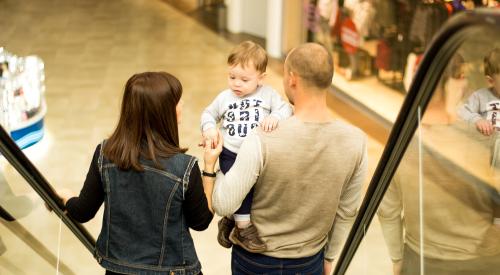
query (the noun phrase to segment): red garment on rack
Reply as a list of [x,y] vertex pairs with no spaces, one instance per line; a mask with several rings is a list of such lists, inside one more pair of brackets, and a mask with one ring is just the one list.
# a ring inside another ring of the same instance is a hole
[[354,23],[350,18],[347,18],[342,21],[341,31],[340,35],[341,37],[341,43],[346,52],[350,54],[354,54],[358,50],[360,43],[360,37],[356,29],[356,27]]
[[375,66],[379,69],[386,70],[390,70],[391,68],[391,49],[389,45],[386,40],[383,39],[378,42],[377,47],[377,52],[375,60]]

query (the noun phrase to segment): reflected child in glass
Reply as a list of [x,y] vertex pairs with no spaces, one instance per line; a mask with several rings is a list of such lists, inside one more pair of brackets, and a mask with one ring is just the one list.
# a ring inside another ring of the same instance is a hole
[[500,130],[500,52],[500,48],[494,48],[484,59],[484,72],[490,87],[483,88],[476,91],[469,97],[464,105],[459,109],[458,113],[459,117],[466,121],[475,125],[478,131],[484,135],[489,136],[493,134],[495,130]]

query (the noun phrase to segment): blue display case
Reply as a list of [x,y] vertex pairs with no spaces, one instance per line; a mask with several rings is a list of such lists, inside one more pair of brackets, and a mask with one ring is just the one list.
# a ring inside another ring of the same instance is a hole
[[24,149],[36,143],[42,139],[44,135],[44,119],[47,109],[44,97],[45,87],[44,63],[40,58],[33,56],[19,57],[6,51],[0,47],[0,123],[6,130],[10,132],[11,136],[20,148]]

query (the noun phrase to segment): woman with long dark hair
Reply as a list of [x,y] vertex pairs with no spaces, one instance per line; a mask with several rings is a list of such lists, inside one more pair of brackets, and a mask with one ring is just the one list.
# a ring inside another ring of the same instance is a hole
[[[76,220],[83,223],[93,218],[104,201],[104,211],[102,228],[96,243],[96,258],[107,274],[201,274],[201,265],[197,257],[193,241],[189,232],[189,228],[200,231],[207,228],[213,217],[213,211],[211,207],[211,195],[214,182],[213,173],[204,173],[202,178],[196,158],[184,153],[188,150],[179,146],[178,124],[182,114],[182,86],[176,77],[164,72],[147,72],[134,75],[126,82],[118,125],[110,137],[97,146],[84,184],[79,196],[70,198],[65,192],[59,192],[67,208],[68,214]],[[217,154],[221,148],[205,148],[206,165],[213,167],[211,154]]]

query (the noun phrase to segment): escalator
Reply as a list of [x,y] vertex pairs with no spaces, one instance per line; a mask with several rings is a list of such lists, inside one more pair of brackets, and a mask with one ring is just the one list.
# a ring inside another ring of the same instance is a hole
[[[436,270],[444,266],[463,270],[470,268],[467,274],[490,274],[474,272],[484,267],[494,269],[500,262],[500,226],[493,225],[495,216],[500,218],[500,129],[489,136],[479,133],[473,123],[464,122],[455,112],[467,102],[473,91],[490,85],[483,71],[483,57],[496,47],[500,48],[500,11],[477,10],[473,12],[463,13],[449,21],[426,52],[393,128],[386,147],[368,187],[358,215],[341,254],[336,261],[335,274],[392,274],[394,268],[402,268],[408,274],[438,274]],[[64,206],[47,181],[10,138],[4,130],[0,129],[0,152],[3,156],[0,163],[0,274],[94,274],[87,267],[97,265],[93,258],[95,241],[91,233],[64,213]],[[496,105],[492,105],[490,114],[495,112]],[[44,204],[54,212],[45,210]],[[462,274],[451,271],[447,274]],[[471,266],[459,266],[465,263]]]
[[[495,82],[500,76],[500,10],[477,10],[453,17],[442,29],[425,53],[413,80],[411,88],[402,106],[383,153],[368,187],[357,217],[339,259],[333,274],[500,274],[500,220],[494,218],[500,217],[500,120],[495,117],[500,109],[500,82]],[[476,125],[477,115],[471,116],[473,112],[481,113],[490,124],[497,125],[496,129],[481,133]],[[491,87],[498,87],[496,97]]]

